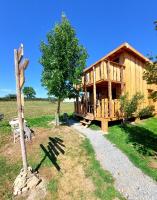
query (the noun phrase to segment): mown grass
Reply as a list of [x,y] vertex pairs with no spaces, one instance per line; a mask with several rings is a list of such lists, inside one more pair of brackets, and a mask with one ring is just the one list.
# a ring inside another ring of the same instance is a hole
[[96,159],[95,153],[92,146],[87,138],[83,141],[83,142],[81,146],[84,148],[87,153],[87,155],[89,160],[89,164],[90,165],[86,166],[86,175],[87,177],[91,177],[95,186],[95,195],[99,198],[103,200],[112,200],[117,197],[120,199],[124,199],[115,189],[113,185],[114,184],[114,180],[109,172],[108,172],[103,169],[102,168],[100,164]]
[[[50,115],[54,116],[56,111],[57,105],[56,103],[53,103],[49,101],[25,101],[24,109],[25,117],[26,118],[35,118],[46,115]],[[16,101],[0,101],[0,113],[3,113],[4,115],[5,120],[9,121],[10,120],[15,117],[17,117],[17,106]],[[74,103],[63,103],[62,101],[61,106],[61,113],[67,112],[68,113],[72,113],[74,110]]]
[[151,118],[146,120],[145,120],[138,124],[134,125],[130,124],[120,125],[116,125],[112,127],[109,128],[109,134],[104,137],[106,137],[127,155],[130,160],[139,168],[145,173],[157,181],[157,170],[156,168],[152,168],[150,164],[151,161],[155,162],[157,167],[157,159],[156,161],[157,155],[157,119],[155,118]]
[[57,195],[58,185],[58,180],[57,179],[53,179],[51,180],[50,180],[47,186],[48,189],[53,197],[54,200],[57,199]]
[[[62,159],[58,158],[56,162],[64,168],[62,162],[65,162],[66,158],[70,160],[71,164],[67,159],[67,169],[65,166],[65,173],[73,174],[72,179],[79,179],[84,177],[76,177],[74,168],[69,172],[68,164],[76,168],[84,162],[84,168],[86,177],[92,180],[95,188],[94,192],[92,197],[101,199],[106,200],[114,199],[116,197],[123,199],[118,192],[114,188],[114,181],[111,176],[108,172],[103,170],[100,165],[98,161],[96,160],[94,151],[91,145],[87,139],[83,140],[79,138],[76,134],[63,131],[67,128],[62,126],[60,129],[56,129],[53,134],[52,126],[48,124],[54,119],[55,105],[54,108],[54,112],[50,109],[52,105],[51,103],[41,102],[26,102],[25,115],[28,123],[31,128],[35,127],[37,131],[37,127],[43,128],[42,134],[35,135],[35,137],[47,147],[48,137],[57,136],[54,134],[59,134],[60,137],[67,141],[66,148],[66,153]],[[40,147],[40,143],[35,145],[36,139],[34,140],[33,146],[29,149],[28,157],[29,163],[34,169],[38,166],[41,161],[40,171],[45,169],[49,169],[49,173],[53,172],[54,175],[52,177],[49,181],[47,187],[49,192],[51,193],[50,198],[57,199],[60,192],[59,183],[66,180],[64,177],[64,173],[58,173],[52,163],[47,156],[44,160],[42,159],[46,156]],[[1,153],[0,158],[0,199],[12,199],[12,190],[13,182],[15,178],[19,172],[21,167],[21,161],[19,164],[20,157],[17,162],[11,162],[8,160]],[[15,102],[5,102],[3,105],[5,108],[1,109],[5,116],[4,120],[0,122],[0,151],[2,150],[4,145],[12,141],[9,140],[12,139],[11,130],[8,121],[10,119],[16,115]],[[72,104],[63,104],[62,112],[72,113],[73,109]],[[81,186],[80,194],[80,198],[85,199],[88,194],[84,190]],[[74,197],[73,189],[69,196]],[[75,189],[77,192],[77,184],[76,183]],[[78,162],[75,162],[75,158],[77,160],[78,156]],[[69,114],[70,118],[72,117],[72,114]],[[68,186],[66,190],[68,191]],[[0,104],[2,105],[2,101]],[[77,144],[75,143],[77,140]]]
[[11,133],[11,129],[9,123],[6,121],[0,121],[0,148],[5,145],[8,141],[9,137]]
[[40,117],[34,118],[30,118],[26,119],[27,121],[29,126],[32,127],[38,127],[49,128],[50,127],[49,123],[54,119],[54,116],[42,116]]
[[100,126],[99,126],[95,124],[91,124],[89,127],[90,129],[94,130],[98,131],[96,130],[101,130]]
[[9,163],[4,157],[0,156],[0,199],[4,199],[9,200],[9,199],[11,200],[12,198],[12,186],[13,186],[12,184],[14,180],[20,169],[20,165],[19,163],[13,164]]

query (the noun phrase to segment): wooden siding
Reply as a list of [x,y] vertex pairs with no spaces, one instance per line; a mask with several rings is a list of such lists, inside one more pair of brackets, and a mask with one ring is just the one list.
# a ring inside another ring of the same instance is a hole
[[129,96],[130,99],[136,92],[139,92],[144,95],[144,100],[142,103],[141,107],[146,107],[144,106],[148,105],[148,89],[155,90],[156,90],[156,86],[154,85],[148,85],[144,79],[143,81],[143,75],[144,71],[145,63],[140,60],[131,54],[130,54],[126,52],[122,54],[123,55],[125,59],[124,60],[125,69],[124,74],[125,89]]

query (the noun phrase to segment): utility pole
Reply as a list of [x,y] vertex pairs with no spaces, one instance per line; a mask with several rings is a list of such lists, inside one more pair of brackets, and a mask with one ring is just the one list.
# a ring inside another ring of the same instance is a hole
[[18,119],[19,123],[20,134],[20,138],[21,150],[23,166],[24,171],[27,172],[28,163],[27,162],[27,158],[26,147],[24,135],[24,120],[23,109],[24,103],[22,95],[22,88],[24,84],[25,81],[24,72],[28,65],[29,61],[28,59],[23,59],[24,53],[24,49],[22,43],[18,50],[16,49],[14,49],[14,56],[15,70],[16,84],[17,102]]

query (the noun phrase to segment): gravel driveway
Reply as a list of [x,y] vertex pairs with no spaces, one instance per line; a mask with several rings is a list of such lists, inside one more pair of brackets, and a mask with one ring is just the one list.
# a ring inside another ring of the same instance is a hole
[[78,123],[72,123],[72,125],[71,126],[87,137],[90,141],[95,151],[97,159],[98,160],[100,161],[102,167],[107,170],[111,173],[115,180],[115,187],[126,199],[133,200],[157,200],[157,183],[151,179],[151,178],[146,175],[138,168],[133,165],[129,160],[125,154],[124,154],[109,141],[104,137],[102,132],[100,131],[94,131],[88,128],[86,128],[82,126]]

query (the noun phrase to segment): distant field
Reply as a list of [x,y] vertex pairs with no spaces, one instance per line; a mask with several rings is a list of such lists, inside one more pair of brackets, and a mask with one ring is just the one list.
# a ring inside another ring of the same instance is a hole
[[[25,115],[26,119],[28,117],[30,118],[37,117],[45,115],[54,115],[55,113],[57,104],[49,102],[50,101],[26,101],[25,104],[25,108],[24,106],[25,111]],[[12,118],[17,116],[17,106],[15,101],[4,101],[0,102],[0,113],[3,113],[5,117],[6,121],[7,120],[13,119]],[[70,113],[74,111],[74,104],[72,103],[61,103],[61,113],[66,112]]]

